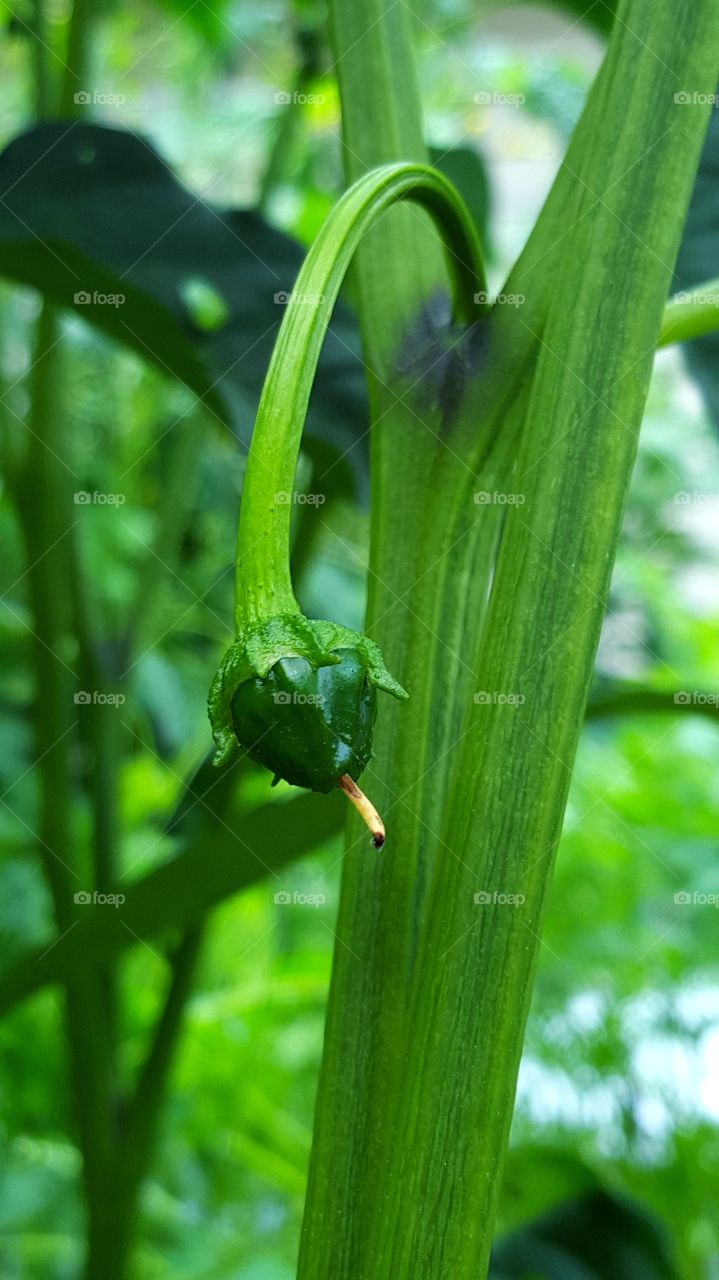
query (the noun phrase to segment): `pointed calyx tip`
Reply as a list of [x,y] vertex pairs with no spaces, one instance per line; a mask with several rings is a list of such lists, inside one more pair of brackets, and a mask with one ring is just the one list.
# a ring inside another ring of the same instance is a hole
[[383,847],[385,840],[385,827],[379,814],[374,806],[348,774],[344,774],[338,780],[338,786],[343,790],[362,818],[371,833],[373,847],[378,850]]

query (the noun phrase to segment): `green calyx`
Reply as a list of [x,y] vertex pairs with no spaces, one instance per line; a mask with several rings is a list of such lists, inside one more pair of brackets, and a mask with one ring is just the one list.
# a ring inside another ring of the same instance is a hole
[[299,612],[279,615],[244,630],[229,648],[212,684],[209,697],[209,712],[216,748],[215,764],[223,764],[239,745],[256,761],[291,783],[328,792],[343,773],[360,772],[370,758],[376,689],[381,689],[399,699],[407,699],[407,693],[388,671],[378,646],[367,637],[330,621],[310,621]]
[[454,188],[433,167],[398,163],[368,172],[345,193],[328,217],[308,253],[286,307],[261,396],[244,479],[237,543],[235,637],[213,682],[209,698],[209,713],[217,749],[215,763],[227,761],[237,745],[288,782],[326,792],[339,782],[372,830],[377,848],[384,836],[380,818],[353,782],[371,757],[376,688],[402,699],[408,696],[387,669],[378,646],[366,637],[330,621],[310,621],[300,614],[290,576],[290,517],[301,436],[321,347],[345,273],[361,237],[390,205],[400,200],[414,200],[432,216],[447,248],[456,319],[471,323],[485,308],[486,289],[481,253],[472,219]]

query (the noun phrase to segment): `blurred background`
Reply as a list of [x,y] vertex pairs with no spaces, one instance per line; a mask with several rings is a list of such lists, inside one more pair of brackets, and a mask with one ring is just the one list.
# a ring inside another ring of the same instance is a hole
[[[63,342],[61,412],[76,497],[73,516],[93,618],[123,702],[111,706],[117,768],[118,886],[131,886],[179,854],[169,822],[187,778],[209,750],[206,687],[231,630],[233,549],[246,445],[261,379],[298,262],[343,185],[338,94],[322,2],[116,3],[94,22],[84,82],[71,95],[81,149],[68,158],[62,126],[44,136],[57,162],[35,164],[38,111],[33,55],[36,5],[4,11],[0,49],[0,368],[4,443],[10,457],[28,411],[40,275],[51,276],[61,243],[77,270],[74,293],[62,278],[49,286]],[[626,1233],[610,1274],[558,1246],[552,1270],[514,1270],[509,1247],[497,1275],[719,1277],[719,991],[716,966],[717,910],[719,479],[716,363],[702,346],[691,356],[669,348],[657,360],[598,662],[594,702],[581,743],[551,897],[527,1037],[499,1222],[499,1238],[514,1241],[570,1201],[595,1204],[594,1229]],[[204,932],[143,1188],[133,1276],[148,1280],[289,1280],[294,1274],[341,870],[340,824],[301,858],[218,903]],[[437,162],[461,186],[486,237],[492,287],[498,291],[543,202],[603,52],[610,11],[602,2],[583,21],[580,6],[485,6],[469,0],[414,0],[413,19],[427,136]],[[9,1280],[73,1278],[82,1262],[84,1208],[59,989],[49,985],[7,1002],[0,1038],[0,1272]],[[326,377],[314,400],[299,485],[322,500],[297,505],[294,555],[298,593],[305,611],[361,626],[368,550],[368,486],[362,370],[349,290],[325,358]],[[62,952],[35,843],[37,806],[27,553],[10,482],[1,497],[0,949],[5,972],[53,947]],[[168,936],[132,938],[119,966],[119,1071],[130,1080],[137,1073],[166,995]],[[704,217],[701,241],[687,237],[677,286],[717,274],[717,232]],[[72,830],[80,851],[90,840],[89,804],[82,787],[94,750],[80,732],[71,749],[77,788]],[[288,803],[288,789],[248,766],[240,779],[244,807]],[[68,5],[51,0],[42,37],[51,76],[67,36]],[[96,290],[128,294],[128,307],[75,298]],[[101,168],[91,192],[71,166]],[[135,642],[131,660],[117,660],[131,623]],[[624,696],[637,687],[651,692],[637,711]],[[152,340],[175,325],[165,349]],[[112,217],[125,231],[109,244]]]

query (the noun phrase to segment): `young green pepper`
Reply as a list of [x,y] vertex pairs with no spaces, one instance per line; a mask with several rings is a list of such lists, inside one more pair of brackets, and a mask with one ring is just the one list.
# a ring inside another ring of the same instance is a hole
[[479,247],[472,221],[456,191],[436,170],[420,165],[398,164],[371,171],[349,189],[331,212],[304,261],[293,292],[303,305],[288,303],[263,388],[245,472],[237,541],[235,637],[210,688],[209,713],[217,750],[214,763],[222,764],[239,744],[254,759],[290,783],[325,793],[340,785],[370,827],[376,848],[384,842],[384,828],[378,813],[355,784],[371,757],[377,688],[404,700],[408,695],[387,669],[379,648],[370,638],[329,621],[309,620],[301,613],[293,592],[289,568],[291,500],[303,426],[320,351],[342,280],[359,240],[375,219],[395,200],[414,199],[432,214],[448,246],[457,309],[465,319],[477,318],[476,292],[486,297]]

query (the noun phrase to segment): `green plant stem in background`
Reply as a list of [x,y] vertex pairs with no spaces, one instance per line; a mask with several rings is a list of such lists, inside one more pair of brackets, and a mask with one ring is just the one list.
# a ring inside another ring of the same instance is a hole
[[719,279],[714,279],[670,299],[664,312],[658,345],[662,346],[687,341],[719,329]]
[[[72,572],[69,541],[74,511],[69,471],[63,459],[66,449],[59,430],[59,336],[56,318],[50,306],[42,306],[30,382],[29,440],[19,505],[27,545],[34,638],[37,720],[36,724],[37,770],[41,786],[39,848],[54,904],[58,932],[62,936],[75,925],[74,893],[84,887],[77,870],[76,844],[71,812],[73,735],[76,727],[75,682],[70,664],[75,659],[70,590]],[[66,984],[66,1011],[71,1079],[85,1175],[84,1182],[91,1220],[109,1194],[107,1179],[114,1152],[112,1051],[101,976],[90,966]]]
[[[66,982],[85,967],[90,953],[101,963],[118,959],[131,947],[144,944],[156,945],[155,940],[172,931],[189,932],[199,927],[204,916],[226,898],[244,890],[266,876],[277,877],[280,870],[317,847],[339,836],[347,805],[338,790],[329,796],[301,794],[294,800],[259,807],[248,814],[236,801],[236,765],[221,778],[208,760],[183,796],[182,803],[197,820],[189,837],[185,832],[181,815],[175,813],[167,831],[189,845],[180,855],[123,888],[125,899],[122,912],[113,912],[108,922],[91,913],[72,930],[62,948],[37,946],[4,973],[0,982],[0,1008],[2,1012],[45,985]],[[207,848],[214,850],[208,863]]]
[[[486,1268],[544,906],[662,314],[708,113],[674,105],[677,85],[713,93],[719,50],[717,19],[711,0],[670,6],[630,0],[621,6],[604,63],[540,221],[504,291],[526,294],[526,309],[492,318],[467,384],[451,387],[460,403],[436,448],[431,487],[422,463],[408,469],[417,488],[414,538],[434,519],[437,559],[452,557],[444,530],[456,529],[472,483],[490,495],[498,477],[521,501],[506,506],[483,627],[462,596],[466,581],[451,564],[440,622],[484,696],[454,705],[449,769],[437,754],[451,711],[418,722],[402,718],[379,741],[376,773],[394,780],[400,805],[413,810],[391,859],[370,868],[350,849],[346,862],[299,1272],[301,1280],[400,1280],[417,1275],[477,1278]],[[402,490],[410,447],[421,433],[401,410],[404,456],[393,445],[391,411],[382,420],[373,448],[376,513],[373,524],[371,613],[390,662],[396,661],[386,625],[394,591],[407,658],[398,670],[411,691],[436,679],[443,654],[435,647],[431,668],[419,667],[428,581],[433,577],[427,552],[408,588],[403,506],[393,510],[393,485]],[[396,27],[391,6],[371,5],[369,13],[335,0],[333,15],[346,141],[365,129],[364,158],[388,145],[383,120],[394,119],[403,94],[386,72],[389,37],[369,31],[371,22]],[[407,388],[397,372],[420,318],[387,333],[379,281],[385,268],[393,287],[397,280],[376,242],[363,250],[360,295],[367,357],[376,378]],[[506,369],[507,352],[516,352],[513,373],[498,387],[496,368]],[[521,895],[521,908],[496,904],[503,893]],[[407,44],[395,64],[405,69],[412,59]],[[451,704],[454,681],[441,684]],[[393,517],[394,546],[384,533]],[[498,430],[504,449],[491,445]]]
[[481,252],[472,220],[454,189],[439,173],[425,166],[405,164],[378,168],[353,185],[331,212],[312,245],[296,281],[270,363],[254,427],[242,497],[237,546],[237,632],[269,617],[298,611],[290,576],[290,524],[296,468],[303,427],[320,351],[344,276],[362,237],[391,206],[400,201],[415,201],[432,216],[446,243],[454,285],[456,320],[470,322],[486,308],[474,298],[486,288]]
[[[72,698],[77,689],[103,693],[114,676],[100,662],[100,642],[91,602],[87,599],[66,445],[61,435],[63,370],[61,328],[51,304],[42,302],[30,384],[29,441],[18,485],[18,506],[26,538],[35,635],[38,771],[42,788],[40,848],[53,897],[59,937],[69,936],[77,925],[72,895],[90,883],[98,892],[111,892],[118,878],[118,810],[119,726],[114,708],[102,703],[76,706]],[[126,1132],[116,1123],[123,1109],[117,1070],[118,1010],[116,954],[90,967],[85,961],[66,976],[66,1011],[71,1080],[82,1156],[87,1217],[86,1280],[123,1280],[128,1263],[140,1181],[147,1164],[156,1120],[197,953],[197,932],[192,930],[173,964],[174,974],[140,1084],[125,1108]],[[42,119],[57,101],[64,116],[76,114],[75,93],[86,83],[92,7],[88,0],[75,0],[69,21],[65,73],[60,88],[48,74],[43,4],[36,5],[34,50],[37,111]],[[93,874],[81,878],[74,830],[74,794],[71,755],[76,732],[88,750],[93,821]]]
[[32,82],[34,93],[34,113],[37,120],[45,120],[51,113],[51,103],[52,85],[48,72],[48,59],[51,53],[48,47],[44,0],[33,0],[30,48],[32,60]]
[[157,637],[157,617],[162,602],[162,586],[167,574],[177,562],[183,535],[187,529],[198,486],[198,456],[203,432],[209,426],[209,415],[201,408],[172,427],[172,446],[156,507],[156,531],[138,571],[137,580],[129,606],[125,632],[119,647],[119,667],[127,672],[131,665],[133,652],[144,651]]
[[298,64],[289,101],[285,102],[275,126],[275,132],[255,206],[259,212],[265,212],[275,191],[288,174],[293,159],[296,146],[303,133],[303,113],[297,110],[297,104],[310,90],[311,83],[321,69],[323,45],[321,27],[310,20],[305,26],[296,14],[295,44],[298,58]]

